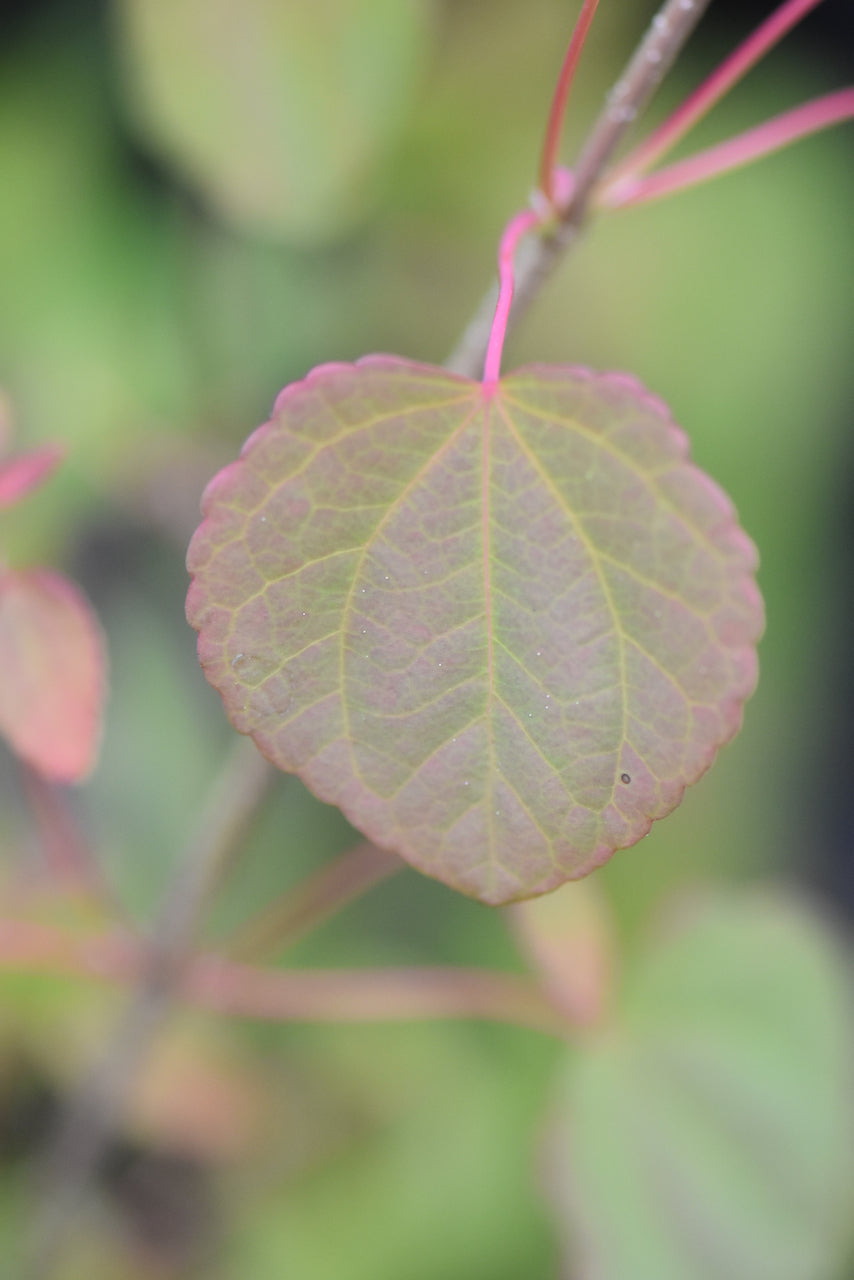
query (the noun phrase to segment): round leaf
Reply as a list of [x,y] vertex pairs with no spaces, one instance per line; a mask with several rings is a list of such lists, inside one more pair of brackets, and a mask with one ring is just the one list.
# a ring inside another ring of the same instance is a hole
[[672,809],[736,729],[756,677],[755,643],[762,625],[753,546],[736,525],[729,500],[687,460],[686,441],[661,403],[626,376],[535,365],[505,378],[493,390],[436,368],[375,356],[354,366],[325,366],[280,394],[272,420],[250,437],[240,460],[215,477],[203,500],[204,521],[190,545],[188,617],[200,633],[199,658],[235,726],[281,768],[298,773],[322,799],[338,804],[356,826],[427,873],[491,904],[532,896],[590,871]]

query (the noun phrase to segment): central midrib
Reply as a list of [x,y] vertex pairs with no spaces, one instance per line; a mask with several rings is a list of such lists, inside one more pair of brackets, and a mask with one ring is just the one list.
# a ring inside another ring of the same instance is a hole
[[494,401],[493,397],[485,398],[483,412],[482,475],[482,536],[484,591],[484,617],[487,639],[487,687],[486,732],[489,754],[488,780],[484,795],[484,803],[488,806],[489,858],[492,868],[496,866],[495,811],[495,760],[493,715],[494,689],[494,646],[493,642],[490,555],[491,550],[490,531],[490,505],[491,419]]

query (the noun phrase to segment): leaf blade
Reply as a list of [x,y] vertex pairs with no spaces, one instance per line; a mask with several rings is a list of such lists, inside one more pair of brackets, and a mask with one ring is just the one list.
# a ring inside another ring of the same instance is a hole
[[94,765],[100,738],[105,685],[106,655],[101,629],[88,601],[73,583],[54,571],[41,569],[0,574],[0,729],[18,755],[50,780],[67,783],[82,781]]
[[272,420],[250,438],[239,461],[216,478],[204,496],[205,519],[190,547],[188,617],[200,633],[199,658],[233,720],[279,766],[299,773],[321,798],[335,803],[376,843],[393,849],[422,869],[490,903],[529,896],[586,873],[669,811],[736,729],[756,674],[754,645],[761,627],[761,605],[752,577],[756,555],[720,491],[688,462],[685,441],[662,405],[625,376],[535,366],[504,379],[495,393],[444,371],[388,357],[371,357],[355,366],[324,366],[280,396]]

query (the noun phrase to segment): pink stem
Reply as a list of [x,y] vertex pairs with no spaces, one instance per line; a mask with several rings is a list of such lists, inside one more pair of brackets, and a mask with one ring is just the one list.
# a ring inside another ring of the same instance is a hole
[[[177,994],[190,1003],[220,1014],[277,1021],[343,1022],[467,1018],[494,1020],[564,1037],[572,1031],[566,1019],[535,980],[497,971],[445,967],[339,970],[274,970],[234,962],[208,952],[189,959],[177,987]],[[40,973],[123,983],[136,982],[146,963],[146,947],[128,934],[116,933],[84,938],[33,921],[0,919],[0,968],[21,973]]]
[[540,166],[540,189],[551,204],[555,203],[554,174],[569,94],[584,45],[600,0],[585,0],[574,30],[555,90],[547,125]]
[[499,380],[502,355],[514,290],[514,257],[518,244],[525,234],[540,222],[540,215],[530,209],[519,213],[507,224],[501,239],[498,256],[499,274],[499,293],[489,337],[484,366],[483,387],[494,387]]
[[51,925],[28,919],[0,919],[0,969],[21,973],[42,973],[55,976],[71,976],[117,982],[131,982],[137,980],[144,952],[140,942],[129,933],[118,931],[82,938]]
[[786,0],[775,13],[770,16],[670,117],[613,170],[606,180],[606,189],[628,177],[645,172],[675,146],[682,137],[794,26],[819,4],[822,0]]
[[849,88],[806,103],[732,139],[646,177],[625,176],[618,184],[610,185],[602,194],[601,203],[613,208],[651,201],[709,180],[722,173],[735,169],[833,124],[854,118],[854,88]]
[[214,956],[200,956],[188,967],[180,993],[192,1003],[220,1013],[269,1020],[344,1022],[466,1018],[500,1021],[560,1036],[570,1034],[569,1024],[534,981],[498,971],[442,967],[426,968],[285,971],[256,968],[223,961]]
[[403,868],[405,864],[395,855],[382,851],[368,842],[361,842],[292,888],[260,914],[247,922],[225,945],[231,957],[256,962],[269,956],[274,957],[375,885]]

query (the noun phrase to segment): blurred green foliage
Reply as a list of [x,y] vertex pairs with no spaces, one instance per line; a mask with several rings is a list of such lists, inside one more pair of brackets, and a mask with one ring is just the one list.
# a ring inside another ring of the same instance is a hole
[[748,895],[687,905],[627,977],[616,1023],[583,1048],[565,1076],[553,1135],[554,1199],[566,1228],[568,1256],[602,1280],[683,1280],[727,1280],[735,1275],[770,1280],[837,1274],[849,1236],[853,1127],[839,1122],[849,1104],[851,1047],[839,958],[832,954],[818,922],[783,901]]
[[[305,22],[297,53],[278,28],[249,26],[273,5],[114,4],[110,10],[60,0],[34,9],[0,56],[0,382],[15,406],[19,446],[59,439],[70,458],[50,487],[4,520],[3,550],[13,565],[49,561],[82,579],[108,630],[113,684],[101,767],[73,804],[123,914],[145,920],[159,897],[230,736],[217,699],[201,678],[183,616],[183,556],[204,482],[264,416],[278,388],[316,363],[383,349],[441,362],[491,276],[501,223],[528,198],[550,92],[574,14],[564,0],[436,0],[431,4],[294,0],[277,14]],[[850,136],[822,136],[708,188],[598,222],[510,343],[509,364],[535,358],[630,369],[672,405],[700,461],[730,492],[761,551],[768,620],[760,683],[741,735],[678,812],[598,875],[617,917],[625,972],[652,946],[629,1006],[653,1005],[645,1049],[656,1072],[667,969],[682,973],[689,1012],[706,1008],[691,986],[744,946],[729,986],[758,1001],[754,1030],[762,1049],[764,993],[789,992],[792,1015],[768,1013],[791,1123],[774,1134],[851,1208],[851,1189],[815,1149],[831,1112],[809,1112],[809,1081],[841,1061],[845,1001],[823,959],[822,924],[804,923],[794,906],[772,939],[733,893],[733,922],[709,925],[693,957],[659,938],[662,907],[677,889],[791,874],[825,858],[816,829],[816,755],[835,706],[831,661],[841,560],[834,521],[848,454],[854,261]],[[647,1103],[611,1042],[589,1045],[576,1068],[546,1039],[511,1028],[449,1024],[331,1029],[241,1024],[186,1014],[174,1021],[145,1077],[160,1080],[156,1103],[136,1100],[99,1184],[103,1230],[82,1229],[64,1280],[297,1276],[312,1280],[554,1277],[560,1244],[539,1192],[537,1145],[559,1069],[583,1098],[585,1185],[611,1187],[641,1157],[612,1128],[613,1169],[602,1168],[595,1115]],[[31,1206],[25,1158],[113,1020],[117,995],[66,981],[4,975],[0,984],[0,1253],[12,1267]],[[503,918],[405,870],[294,949],[291,964],[476,964],[523,968]],[[354,840],[346,823],[290,779],[274,797],[211,917],[215,939]],[[722,136],[832,84],[800,57],[797,36],[704,124],[699,141]],[[578,140],[655,6],[603,3],[574,98],[568,140]],[[9,758],[3,757],[0,816],[6,882],[39,867],[39,845]],[[652,114],[676,102],[721,52],[700,31]],[[180,15],[241,19],[190,62]],[[668,1099],[653,1136],[675,1127],[688,1163],[703,1147]],[[816,1260],[785,1274],[803,1280],[843,1280],[835,1259]],[[353,73],[346,99],[327,87],[340,64]],[[811,1041],[784,1080],[791,1036]],[[341,41],[336,12],[361,32],[357,46]],[[666,1269],[638,1268],[618,1280],[664,1280]],[[214,1117],[235,1116],[234,1132],[218,1137]],[[196,1128],[175,1122],[195,1096]],[[369,43],[358,21],[365,13],[378,25]],[[9,888],[4,916],[20,905]]]

